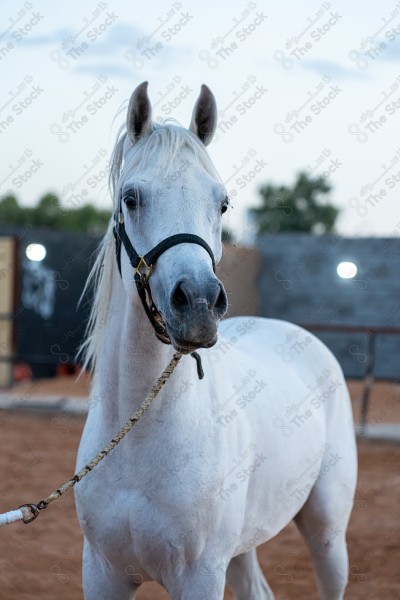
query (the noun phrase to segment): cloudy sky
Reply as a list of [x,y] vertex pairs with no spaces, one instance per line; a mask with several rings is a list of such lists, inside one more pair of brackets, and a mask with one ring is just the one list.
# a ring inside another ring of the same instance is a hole
[[400,219],[399,203],[400,173],[400,2],[385,0],[378,3],[334,1],[279,2],[243,1],[218,2],[189,0],[137,3],[120,0],[58,3],[43,0],[20,2],[4,0],[1,4],[0,63],[1,80],[0,121],[2,156],[0,167],[0,195],[12,190],[28,206],[49,190],[58,193],[67,206],[91,200],[101,207],[110,206],[106,182],[107,161],[124,114],[117,115],[138,83],[148,79],[155,118],[171,116],[187,126],[201,83],[207,83],[215,94],[220,112],[218,132],[209,150],[232,198],[234,207],[226,219],[238,238],[246,239],[246,209],[258,202],[257,188],[266,181],[291,185],[298,170],[306,170],[316,176],[325,172],[333,186],[331,200],[342,209],[337,231],[346,236],[394,235]]

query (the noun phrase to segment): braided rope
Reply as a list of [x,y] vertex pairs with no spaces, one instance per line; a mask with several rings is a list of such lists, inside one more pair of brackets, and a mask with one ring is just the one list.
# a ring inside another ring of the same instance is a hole
[[157,396],[163,386],[170,377],[182,356],[182,353],[176,352],[169,364],[153,386],[150,392],[139,408],[129,420],[124,424],[120,430],[105,447],[96,454],[91,461],[58,489],[37,504],[25,504],[16,509],[0,515],[0,527],[21,520],[25,523],[33,521],[38,515],[40,510],[44,509],[52,502],[56,500],[69,489],[84,478],[100,462],[104,459],[137,423],[143,415],[149,408]]

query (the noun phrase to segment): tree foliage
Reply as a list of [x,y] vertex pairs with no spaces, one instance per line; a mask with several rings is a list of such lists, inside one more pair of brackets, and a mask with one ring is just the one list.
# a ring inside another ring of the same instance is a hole
[[305,173],[299,173],[293,187],[264,184],[259,191],[262,198],[262,205],[251,210],[256,222],[258,233],[299,232],[306,232],[320,234],[332,232],[340,209],[320,198],[330,192],[331,187],[325,177],[321,176],[313,179]]
[[222,242],[226,243],[230,243],[233,241],[233,237],[232,232],[228,229],[224,227],[222,229],[221,239],[222,237]]
[[108,210],[100,210],[91,204],[87,204],[74,208],[67,208],[62,206],[58,197],[54,194],[48,193],[39,199],[38,203],[33,207],[29,207],[21,206],[14,195],[6,195],[0,199],[0,222],[9,224],[24,225],[79,232],[96,233],[103,232],[106,228],[112,212]]

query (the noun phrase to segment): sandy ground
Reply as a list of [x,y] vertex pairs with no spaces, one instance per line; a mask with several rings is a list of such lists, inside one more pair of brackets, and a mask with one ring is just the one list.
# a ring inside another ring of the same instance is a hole
[[[400,479],[400,448],[397,444],[360,441],[359,446],[360,471],[357,496],[348,534],[350,554],[350,581],[346,595],[346,599],[379,600],[393,600],[400,597],[400,514],[398,498]],[[0,600],[77,600],[82,597],[81,580],[81,535],[75,514],[73,493],[69,492],[62,499],[50,506],[30,525],[16,524],[0,529]],[[74,470],[76,452],[84,422],[82,418],[64,414],[27,411],[0,411],[0,432],[2,451],[0,461],[0,513],[24,502],[36,502],[70,477]],[[273,540],[259,548],[259,557],[262,568],[278,600],[289,599],[311,600],[317,597],[308,553],[294,525],[290,525]],[[144,584],[138,595],[139,600],[165,600],[169,597],[157,584]],[[233,596],[227,591],[225,599]]]

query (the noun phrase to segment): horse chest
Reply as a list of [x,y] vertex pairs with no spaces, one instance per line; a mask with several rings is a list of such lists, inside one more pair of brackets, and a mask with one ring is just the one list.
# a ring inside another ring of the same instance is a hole
[[199,557],[206,543],[207,537],[198,532],[206,532],[209,528],[204,526],[201,512],[189,506],[184,498],[180,503],[176,496],[174,507],[169,503],[165,507],[158,497],[152,498],[140,492],[124,488],[117,490],[110,485],[95,502],[91,500],[91,493],[81,505],[79,518],[84,534],[93,546],[114,565],[118,568],[121,564],[128,565],[136,564],[146,573],[150,574],[152,578],[157,579],[157,571],[167,561],[172,567],[194,561]]
[[[205,480],[204,463],[210,461],[195,450],[189,451],[190,445],[188,439],[172,445],[159,438],[158,442],[163,450],[138,445],[134,450],[123,452],[121,447],[99,464],[95,472],[82,481],[76,489],[79,519],[85,535],[93,545],[100,547],[107,556],[117,556],[125,561],[134,556],[141,557],[160,552],[171,554],[176,561],[178,556],[184,556],[186,560],[193,559],[200,551],[203,542],[198,534],[199,528],[204,531],[211,525],[210,516],[217,518],[207,505],[209,485]],[[218,460],[218,453],[214,452],[213,461]],[[217,463],[213,462],[210,466],[216,471]],[[205,529],[203,521],[208,522]]]

